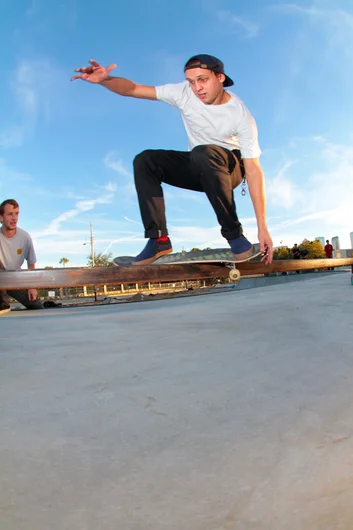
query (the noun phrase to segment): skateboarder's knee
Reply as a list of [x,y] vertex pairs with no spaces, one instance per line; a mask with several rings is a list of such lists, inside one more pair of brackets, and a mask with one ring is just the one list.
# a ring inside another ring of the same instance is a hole
[[153,159],[154,150],[147,149],[149,150],[145,150],[140,153],[136,155],[133,161],[133,165],[135,170],[140,168],[147,164],[148,163]]

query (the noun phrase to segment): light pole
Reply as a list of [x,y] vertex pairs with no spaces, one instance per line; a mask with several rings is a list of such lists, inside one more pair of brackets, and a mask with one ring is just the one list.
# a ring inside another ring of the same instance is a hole
[[92,267],[96,266],[95,265],[94,247],[94,241],[93,232],[92,223],[90,223],[90,235],[91,253]]
[[[94,245],[94,240],[92,223],[90,223],[90,239],[91,253],[91,257],[92,267],[96,266],[95,265]],[[97,297],[96,286],[94,286],[94,295],[95,301],[97,301]],[[82,244],[84,245],[88,244],[86,243]]]

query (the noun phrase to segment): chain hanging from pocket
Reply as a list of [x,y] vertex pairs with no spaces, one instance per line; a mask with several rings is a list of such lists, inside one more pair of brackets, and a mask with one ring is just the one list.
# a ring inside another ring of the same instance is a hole
[[244,196],[246,195],[246,177],[243,177],[243,180],[241,186],[241,195]]

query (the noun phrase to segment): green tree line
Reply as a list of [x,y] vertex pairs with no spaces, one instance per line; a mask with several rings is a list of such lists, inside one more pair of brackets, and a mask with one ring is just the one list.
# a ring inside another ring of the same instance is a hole
[[[307,252],[305,259],[322,259],[326,258],[325,252],[323,247],[320,241],[309,241],[305,239],[300,245],[298,245],[299,250],[303,250]],[[279,247],[274,250],[274,260],[288,260],[293,259],[292,248],[284,247]]]

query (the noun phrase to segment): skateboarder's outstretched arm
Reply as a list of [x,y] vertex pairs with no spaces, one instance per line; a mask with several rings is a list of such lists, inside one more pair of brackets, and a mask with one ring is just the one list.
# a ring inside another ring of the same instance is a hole
[[243,159],[247,182],[257,221],[258,229],[258,237],[260,244],[260,251],[266,253],[264,260],[267,263],[271,263],[273,259],[273,243],[267,228],[266,219],[266,203],[265,192],[264,175],[259,162],[258,158],[247,158]]
[[80,73],[72,77],[71,81],[79,79],[95,84],[99,84],[122,96],[153,100],[157,100],[155,87],[138,84],[130,80],[122,78],[110,76],[110,72],[116,68],[117,64],[112,64],[105,68],[94,60],[90,60],[90,66],[75,69],[75,71]]

